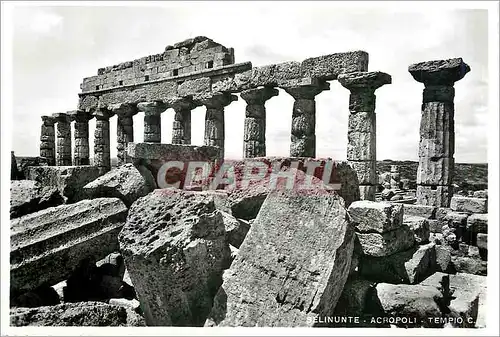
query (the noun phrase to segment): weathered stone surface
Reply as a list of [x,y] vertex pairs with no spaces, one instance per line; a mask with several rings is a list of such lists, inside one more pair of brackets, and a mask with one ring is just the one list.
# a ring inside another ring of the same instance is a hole
[[403,223],[409,226],[412,230],[414,232],[415,242],[419,244],[424,244],[429,242],[430,230],[429,224],[428,220],[422,217],[414,216],[409,216],[404,218]]
[[443,295],[436,287],[420,285],[396,285],[384,283],[379,283],[376,287],[374,300],[380,302],[380,311],[377,316],[400,318],[405,317],[414,319],[408,319],[405,323],[401,320],[394,325],[399,327],[443,327],[443,323],[430,320],[428,318],[442,317],[441,307],[443,306],[445,300]]
[[38,182],[30,180],[11,180],[10,193],[10,219],[14,218],[50,207],[59,205],[65,202],[61,194],[57,188],[48,186],[42,187]]
[[46,158],[42,157],[16,157],[16,160],[19,174],[18,179],[29,179],[27,176],[27,171],[29,167],[34,166],[47,166],[50,164],[48,160]]
[[475,257],[461,256],[453,256],[452,254],[451,259],[454,269],[458,272],[484,276],[487,275],[487,261],[483,261],[479,258]]
[[353,52],[333,54],[310,58],[305,60],[301,63],[302,75],[304,77],[315,77],[328,80],[333,80],[337,78],[339,74],[343,73],[360,72],[364,72],[368,70],[368,53],[361,51],[355,51]]
[[156,187],[155,179],[149,170],[142,166],[135,167],[133,164],[126,164],[112,170],[104,175],[89,183],[82,188],[89,198],[104,197],[115,197],[119,198],[129,207],[136,200],[153,191]]
[[92,200],[84,200],[74,204],[58,206],[20,217],[11,221],[11,251],[10,255],[11,271],[11,291],[27,291],[44,284],[55,284],[67,278],[78,265],[80,261],[90,257],[101,258],[118,249],[117,236],[124,223],[127,212],[125,205],[118,199],[110,198],[101,198]]
[[455,272],[454,267],[452,263],[452,255],[451,253],[452,249],[450,246],[444,245],[436,245],[435,249],[436,253],[436,270],[440,272],[449,273],[453,273]]
[[436,85],[444,84],[453,85],[453,83],[461,79],[470,71],[470,67],[463,62],[462,58],[455,58],[454,59],[427,61],[410,65],[408,69],[410,73],[416,81],[421,82],[427,85]]
[[405,204],[404,206],[403,204],[404,210],[404,216],[415,216],[422,217],[428,219],[434,219],[435,217],[437,208],[433,206],[418,205],[412,204]]
[[484,276],[480,276],[461,273],[449,276],[450,286],[449,284],[451,295],[453,296],[449,306],[450,311],[449,316],[456,318],[460,317],[463,319],[463,323],[457,322],[452,322],[452,326],[465,327],[474,327],[478,316],[478,310],[479,300],[482,295],[486,295],[487,283],[487,278]]
[[375,72],[359,72],[345,73],[338,76],[338,80],[341,85],[349,89],[356,89],[360,88],[365,89],[372,89],[374,90],[386,84],[391,84],[391,76],[387,74],[382,72],[377,71]]
[[430,186],[418,185],[416,193],[417,200],[417,204],[424,205],[442,207],[448,207],[452,196],[452,186]]
[[54,306],[46,306],[34,308],[12,308],[10,311],[10,324],[13,326],[91,326],[95,327],[100,326],[144,326],[143,318],[132,311],[119,306],[112,305],[100,302],[79,302],[75,303],[67,303]]
[[55,187],[60,191],[63,196],[67,198],[67,202],[73,202],[84,199],[86,197],[82,187],[99,177],[100,173],[98,167],[94,166],[60,166],[56,167],[52,166],[41,166],[39,167],[29,167],[27,170],[27,179],[37,181],[41,186],[46,187],[48,186]]
[[488,241],[488,234],[478,233],[477,236],[477,246],[478,248],[487,250],[488,248],[487,239]]
[[353,250],[353,229],[348,222],[343,200],[334,194],[327,194],[322,190],[301,192],[292,190],[274,191],[269,194],[229,270],[224,275],[224,282],[216,296],[211,314],[205,325],[232,326],[308,326],[315,325],[314,318],[332,315],[348,276]]
[[376,185],[359,185],[359,191],[360,195],[359,199],[362,200],[366,200],[375,201],[376,187]]
[[130,209],[126,224],[119,236],[120,246],[129,273],[144,311],[146,323],[150,325],[199,326],[203,324],[212,306],[212,300],[222,281],[222,271],[229,266],[230,250],[226,241],[223,217],[216,208],[212,192],[190,192],[174,189],[155,190],[155,191],[136,201]]
[[488,200],[485,198],[479,198],[459,196],[452,196],[450,204],[450,208],[455,211],[461,212],[474,213],[487,213],[487,206]]
[[374,281],[398,284],[403,283],[416,284],[423,280],[428,276],[433,274],[436,270],[436,254],[434,242],[429,244],[416,247],[384,257],[376,257],[364,256],[359,262],[359,273],[361,277]]
[[47,285],[44,285],[15,297],[16,296],[10,296],[10,307],[25,307],[30,308],[44,306],[56,305],[61,303],[58,293],[56,292],[54,288]]
[[366,309],[366,302],[370,293],[376,285],[374,282],[358,278],[349,278],[346,283],[335,309],[335,316],[343,316],[347,317],[352,316],[362,316]]
[[356,230],[360,232],[373,232],[382,233],[396,229],[402,225],[403,221],[403,206],[401,205],[363,200],[364,201],[356,201],[349,206],[348,211],[351,218],[356,227]]
[[350,164],[356,172],[358,179],[360,185],[377,185],[376,165],[376,161],[372,160],[370,161],[349,161]]
[[488,196],[488,190],[482,190],[480,191],[474,191],[473,196],[473,197],[478,198],[486,198],[487,200]]
[[454,168],[454,158],[439,158],[419,157],[419,164],[417,172],[417,185],[451,185]]
[[222,214],[225,227],[226,235],[227,240],[230,245],[238,249],[245,238],[250,228],[250,224],[249,221],[241,219],[237,219],[233,216],[227,213],[222,211],[221,214]]
[[414,234],[410,227],[403,224],[403,225],[393,230],[381,234],[379,233],[356,233],[357,239],[357,249],[365,255],[377,257],[387,256],[402,251],[406,250],[414,246],[415,243]]
[[351,161],[376,161],[376,133],[369,133],[354,131],[348,133],[347,159]]

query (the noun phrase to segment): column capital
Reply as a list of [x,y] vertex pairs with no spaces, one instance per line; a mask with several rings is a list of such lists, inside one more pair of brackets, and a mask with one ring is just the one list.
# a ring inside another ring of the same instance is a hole
[[373,92],[380,87],[386,84],[392,84],[392,79],[390,75],[383,72],[375,71],[377,72],[357,72],[342,74],[338,75],[338,80],[341,85],[351,91],[361,91],[365,90]]
[[71,121],[69,115],[66,113],[55,113],[51,115],[55,120],[57,122],[69,123]]
[[74,110],[67,112],[67,113],[71,121],[82,122],[87,122],[93,118],[92,114],[91,113],[84,110]]
[[295,100],[300,99],[314,99],[316,95],[317,95],[323,91],[331,89],[329,83],[325,81],[321,81],[315,78],[307,78],[303,79],[290,81],[290,83],[282,87],[286,92],[292,96]]
[[110,117],[114,116],[114,112],[111,110],[107,108],[98,108],[93,111],[92,116],[93,116],[98,120],[109,120]]
[[117,104],[113,104],[108,107],[110,110],[120,118],[131,117],[138,113],[138,108],[136,105],[127,103],[121,103]]
[[170,98],[164,101],[168,107],[174,109],[175,111],[186,110],[192,110],[197,107],[200,106],[200,102],[195,102],[192,98],[188,97],[177,97],[173,98]]
[[243,91],[240,93],[240,97],[245,100],[247,104],[257,104],[261,105],[271,98],[278,95],[280,93],[277,89],[269,87],[259,87],[261,88],[256,88]]
[[426,86],[434,86],[438,85],[453,86],[455,82],[461,80],[470,70],[470,66],[463,62],[462,58],[453,58],[455,59],[438,60],[423,62],[410,65],[408,70],[415,80],[422,83]]
[[43,115],[42,117],[41,115],[42,122],[46,125],[54,125],[56,121],[56,120],[53,116]]
[[238,96],[227,93],[215,93],[209,96],[203,96],[195,98],[194,101],[206,106],[208,108],[223,108],[228,105],[232,102],[238,100]]
[[142,102],[137,104],[137,109],[142,112],[149,115],[149,114],[158,115],[163,112],[167,109],[167,105],[164,102],[160,101],[152,101],[150,102]]

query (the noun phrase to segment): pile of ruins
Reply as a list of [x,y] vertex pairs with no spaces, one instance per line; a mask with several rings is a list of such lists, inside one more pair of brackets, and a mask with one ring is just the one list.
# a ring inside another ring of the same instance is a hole
[[[473,197],[454,195],[454,83],[462,79],[471,69],[459,58],[412,64],[408,70],[415,80],[424,84],[421,110],[419,156],[415,198],[405,199],[398,192],[409,188],[395,165],[382,179],[376,167],[376,89],[391,83],[391,75],[378,71],[368,71],[368,53],[358,51],[313,57],[300,62],[287,62],[254,68],[250,62],[235,63],[234,51],[206,37],[196,37],[166,47],[162,53],[99,69],[97,75],[83,79],[77,110],[41,117],[40,159],[18,170],[12,153],[11,209],[10,297],[12,325],[180,326],[441,327],[484,327],[487,265],[488,191],[476,191]],[[162,165],[169,161],[223,163],[225,138],[224,109],[239,97],[246,102],[243,159],[231,162],[240,181],[240,168],[255,161],[280,169],[283,177],[299,182],[309,178],[316,183],[307,190],[269,188],[269,177],[246,188],[209,190],[205,189],[161,188],[158,181]],[[337,80],[350,92],[347,138],[347,162],[316,157],[316,95],[330,89],[329,81]],[[290,157],[266,157],[266,102],[284,91],[293,97]],[[191,111],[200,106],[206,107],[204,145],[191,145]],[[174,113],[171,144],[161,143],[161,114],[172,108]],[[110,152],[110,117],[117,115],[118,166],[112,168]],[[307,166],[312,163],[334,167],[328,182],[339,183],[340,189],[326,187],[319,171],[308,172]],[[134,142],[134,114],[144,114],[144,142]],[[95,118],[93,160],[89,143],[89,122]],[[292,168],[294,160],[302,164]]]

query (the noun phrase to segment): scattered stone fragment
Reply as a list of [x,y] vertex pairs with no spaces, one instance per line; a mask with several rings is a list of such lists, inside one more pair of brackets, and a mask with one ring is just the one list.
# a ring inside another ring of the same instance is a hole
[[398,284],[403,283],[415,284],[419,282],[436,271],[436,252],[434,243],[430,243],[416,247],[405,251],[382,257],[376,257],[364,256],[359,262],[359,273],[361,277],[374,281]]
[[10,188],[10,219],[14,218],[41,210],[50,207],[61,205],[65,201],[57,188],[48,186],[47,187],[43,187],[35,181],[29,180],[12,180]]
[[455,211],[461,212],[474,213],[487,213],[487,198],[462,197],[464,196],[453,196],[451,199],[450,208]]
[[488,190],[483,190],[479,191],[474,191],[473,196],[475,198],[486,198],[487,200],[488,196]]
[[467,231],[470,231],[474,233],[488,233],[488,215],[487,213],[485,214],[474,214],[470,215],[467,219]]
[[215,298],[213,308],[205,326],[314,326],[318,324],[317,318],[332,315],[349,273],[353,248],[353,229],[349,223],[343,200],[334,193],[325,194],[324,190],[320,189],[315,192],[311,191],[301,194],[300,190],[292,190],[274,191],[269,194],[229,270],[224,275],[224,281]]
[[436,215],[436,212],[437,208],[433,206],[420,205],[410,204],[405,204],[404,207],[404,216],[417,216],[422,217],[428,219],[434,219]]
[[422,217],[416,216],[408,216],[404,218],[404,223],[410,227],[414,234],[415,242],[419,244],[424,244],[429,242],[430,231],[429,224],[428,220]]
[[78,302],[76,303],[67,303],[54,306],[45,306],[34,308],[14,308],[10,310],[10,324],[13,326],[113,326],[144,326],[144,322],[142,318],[131,310],[128,310],[122,307],[99,302]]
[[454,267],[452,263],[452,255],[451,251],[453,250],[450,246],[437,244],[435,247],[436,257],[436,270],[440,272],[449,273],[455,273]]
[[458,272],[484,276],[487,275],[487,261],[483,261],[476,257],[456,256],[452,256],[451,259],[454,269]]
[[136,200],[140,197],[144,196],[154,190],[156,187],[155,179],[149,170],[142,166],[136,167],[129,163],[113,169],[102,176],[84,186],[83,189],[86,194],[89,198],[104,197],[115,197],[119,198],[129,207]]
[[120,249],[144,312],[147,325],[178,326],[202,326],[212,307],[213,298],[222,281],[222,271],[228,267],[230,262],[230,250],[225,238],[224,218],[216,208],[213,192],[191,192],[173,189],[157,190],[137,200],[130,209],[127,222],[119,236]]
[[356,225],[356,230],[360,232],[373,232],[382,233],[396,229],[402,225],[403,221],[403,206],[394,204],[363,200],[361,201],[356,201],[349,206],[348,212],[352,220]]

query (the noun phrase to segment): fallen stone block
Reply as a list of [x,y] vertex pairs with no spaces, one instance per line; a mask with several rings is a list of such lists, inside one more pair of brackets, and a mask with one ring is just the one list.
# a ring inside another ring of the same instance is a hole
[[224,222],[227,240],[228,240],[228,243],[236,248],[239,248],[250,228],[250,222],[246,220],[241,219],[237,219],[231,215],[225,212],[221,212]]
[[449,300],[451,296],[450,285],[450,275],[446,273],[440,272],[436,272],[424,280],[419,283],[419,285],[426,286],[431,286],[436,288],[442,293],[445,300],[444,304],[450,304],[446,301]]
[[486,198],[487,200],[488,196],[488,190],[482,190],[478,191],[474,191],[473,196],[475,198]]
[[470,215],[467,219],[467,222],[466,229],[471,232],[476,233],[488,233],[488,214],[486,213],[484,214],[474,214]]
[[192,192],[175,189],[157,190],[137,200],[130,209],[126,224],[119,236],[120,248],[129,274],[143,308],[147,325],[178,326],[202,326],[212,307],[213,298],[222,281],[222,271],[229,266],[230,250],[225,238],[224,218],[216,208],[213,192]]
[[136,167],[129,163],[113,169],[95,180],[87,184],[83,188],[84,192],[90,199],[100,197],[115,197],[121,199],[128,208],[136,200],[141,197],[146,195],[151,192],[156,188],[156,181],[150,171],[143,166]]
[[373,281],[397,284],[403,283],[412,284],[418,283],[436,271],[436,252],[434,243],[430,243],[416,247],[405,251],[382,257],[378,257],[364,256],[359,262],[359,275],[364,278]]
[[434,320],[434,318],[441,318],[443,314],[442,309],[445,303],[445,299],[440,290],[433,286],[417,285],[396,285],[384,283],[379,283],[376,287],[372,301],[378,303],[379,309],[374,311],[374,316],[386,318],[387,322],[386,328],[390,323],[398,327],[410,328],[421,327],[428,327],[432,328],[443,327],[443,322]]
[[381,233],[356,233],[356,251],[366,255],[377,257],[387,256],[399,252],[407,250],[415,245],[414,233],[409,226],[403,224],[402,226],[394,230],[380,234]]
[[360,232],[373,232],[382,233],[394,230],[401,226],[403,222],[403,206],[399,205],[382,202],[375,202],[366,200],[353,202],[349,207],[348,212],[352,220],[356,227],[356,230]]
[[410,227],[414,234],[415,242],[418,244],[424,244],[429,242],[430,230],[429,223],[427,219],[422,217],[414,216],[408,216],[404,218],[403,223]]
[[450,246],[442,245],[436,245],[435,249],[436,253],[436,270],[439,272],[450,273],[454,273],[456,272],[454,268],[454,266],[452,262],[452,255],[451,251],[453,250]]
[[487,250],[488,248],[487,239],[488,241],[488,234],[478,233],[477,236],[477,246],[478,248]]
[[46,208],[60,205],[64,203],[64,199],[57,188],[48,186],[47,187],[43,187],[35,181],[29,180],[12,180],[10,188],[10,219],[14,218],[41,210]]
[[128,310],[123,307],[108,304],[100,302],[78,302],[76,303],[67,303],[54,306],[46,306],[34,308],[14,308],[10,310],[10,325],[15,326],[89,326],[95,327],[100,326],[144,326],[144,319],[130,309]]
[[483,275],[483,276],[487,275],[487,261],[483,261],[479,258],[475,257],[457,256],[451,256],[451,261],[453,265],[454,270],[461,273],[465,273],[477,275]]
[[99,177],[99,168],[96,166],[85,165],[87,166],[51,166],[29,167],[27,169],[27,179],[36,181],[43,187],[50,186],[57,187],[63,196],[67,198],[67,203],[75,202],[86,198],[83,188],[85,185]]
[[453,211],[472,213],[487,213],[487,198],[479,198],[459,196],[456,195],[451,198],[450,207]]
[[82,260],[89,258],[100,259],[118,249],[118,234],[124,224],[128,208],[119,199],[111,198],[100,198],[92,200],[84,200],[74,204],[58,206],[20,217],[11,221],[11,248],[10,259],[11,291],[28,291],[45,284],[52,285],[66,279]]
[[[478,318],[479,302],[481,295],[486,295],[487,285],[487,278],[488,277],[461,273],[449,276],[450,286],[449,284],[452,299],[449,305],[450,313],[447,315],[456,319],[452,321],[452,325],[458,327],[474,327]],[[482,303],[484,306],[486,303]]]
[[442,228],[443,224],[441,221],[434,219],[430,219],[432,220],[428,220],[429,225],[429,229],[430,233],[442,233]]
[[404,216],[417,216],[422,217],[428,219],[435,219],[436,213],[437,208],[433,206],[420,205],[410,204],[405,204],[404,207]]
[[205,326],[314,326],[318,325],[319,319],[332,315],[349,273],[353,248],[353,229],[349,223],[343,200],[334,193],[326,194],[320,189],[317,194],[307,190],[306,194],[296,190],[272,191],[262,206],[258,215],[242,245],[236,258],[224,275],[224,281],[214,300],[214,305]]

